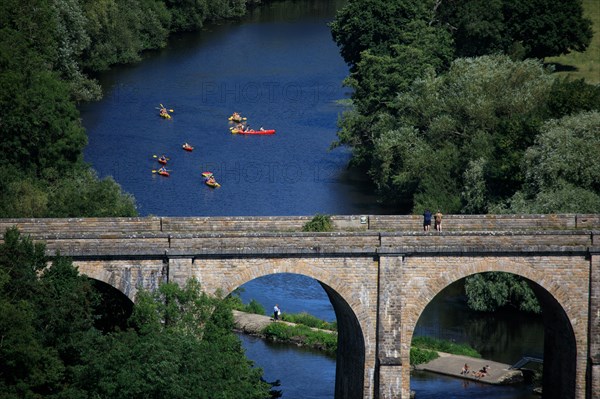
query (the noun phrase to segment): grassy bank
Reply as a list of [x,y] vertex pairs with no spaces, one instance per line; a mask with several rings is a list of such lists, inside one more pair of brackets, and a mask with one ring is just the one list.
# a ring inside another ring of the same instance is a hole
[[443,352],[452,354],[472,357],[477,358],[481,358],[481,355],[473,348],[465,344],[459,344],[445,340],[443,340],[427,337],[414,337],[411,344],[410,359],[410,364],[414,365],[426,363],[439,357],[438,352]]
[[264,328],[262,332],[267,339],[279,342],[286,342],[321,350],[330,355],[335,355],[337,348],[337,333],[333,331],[329,332],[320,330],[316,330],[304,325],[298,325],[292,326],[282,323],[272,323]]
[[588,83],[595,84],[600,84],[600,3],[596,0],[583,0],[584,16],[591,20],[593,24],[594,35],[588,49],[583,53],[576,52],[557,57],[548,57],[545,61],[556,66],[557,73],[562,74],[578,79],[584,78]]

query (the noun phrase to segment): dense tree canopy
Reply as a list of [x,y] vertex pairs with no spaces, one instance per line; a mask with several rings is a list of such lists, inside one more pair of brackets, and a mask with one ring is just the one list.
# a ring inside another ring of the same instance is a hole
[[331,24],[332,36],[340,48],[341,55],[352,68],[360,61],[362,52],[369,49],[374,53],[387,53],[393,45],[404,44],[415,39],[413,32],[408,26],[419,21],[429,22],[433,16],[434,0],[403,0],[399,1],[373,0],[350,1],[342,10],[338,11],[336,18]]
[[271,396],[271,385],[261,380],[262,371],[253,367],[245,357],[241,342],[232,332],[233,320],[229,302],[203,294],[198,283],[192,280],[183,289],[173,283],[161,285],[156,293],[141,292],[130,320],[130,328],[125,330],[111,329],[100,331],[94,326],[99,314],[100,297],[87,277],[80,275],[69,259],[57,257],[49,268],[44,244],[34,244],[29,238],[21,236],[15,228],[4,233],[4,243],[0,245],[0,367],[0,396],[5,399],[48,397],[53,398],[182,398],[264,399]]
[[[584,111],[597,110],[600,106],[600,88],[583,82],[557,79],[537,60],[518,60],[515,51],[519,47],[523,57],[541,57],[559,52],[584,49],[590,39],[589,21],[582,17],[581,2],[577,0],[550,4],[543,0],[525,3],[511,0],[414,2],[402,0],[382,3],[374,0],[352,0],[338,14],[331,26],[333,36],[340,47],[340,52],[352,69],[345,83],[354,89],[351,107],[342,117],[336,145],[349,145],[353,152],[352,162],[366,169],[378,191],[381,201],[396,205],[399,212],[421,213],[424,208],[443,208],[447,212],[485,213],[492,209],[501,211],[506,201],[521,189],[529,170],[522,160],[527,149],[533,145],[545,120]],[[454,53],[478,55],[499,52],[511,53],[512,57],[496,55],[451,60]],[[593,196],[588,195],[589,188],[580,187],[586,191],[584,205],[576,207],[577,211],[593,210]],[[554,205],[554,211],[575,211],[562,200],[563,208]],[[554,194],[566,193],[572,187],[562,186]],[[597,187],[590,191],[598,195]]]
[[512,0],[444,0],[438,8],[439,19],[453,35],[458,55],[468,57],[503,52],[518,58],[542,58],[564,54],[574,51],[584,51],[590,43],[592,36],[591,21],[583,17],[583,9],[581,0],[534,0],[528,1]]

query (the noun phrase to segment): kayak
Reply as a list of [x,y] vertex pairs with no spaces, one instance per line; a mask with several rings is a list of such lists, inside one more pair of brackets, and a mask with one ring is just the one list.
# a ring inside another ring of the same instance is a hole
[[189,152],[193,151],[194,147],[193,147],[189,145],[184,145],[186,144],[182,145],[182,148],[187,151],[191,151]]
[[169,177],[170,173],[169,175],[169,172],[165,171],[159,171],[161,170],[157,171],[158,174],[162,176]]
[[159,115],[163,118],[167,119],[171,119],[171,115],[170,115],[167,113],[160,113]]
[[210,187],[216,188],[220,187],[220,184],[215,181],[216,182],[211,182],[207,179],[205,179],[205,184],[209,186]]
[[161,164],[166,165],[167,163],[167,159],[164,159],[158,158],[158,162]]
[[240,134],[253,135],[268,135],[276,133],[274,129],[264,130],[253,130],[253,129],[246,131],[241,131],[233,128],[232,133],[236,130],[236,133]]

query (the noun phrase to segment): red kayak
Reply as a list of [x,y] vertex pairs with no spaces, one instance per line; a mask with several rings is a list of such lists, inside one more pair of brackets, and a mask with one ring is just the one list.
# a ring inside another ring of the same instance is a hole
[[184,150],[188,151],[192,152],[190,151],[193,151],[194,148],[192,146],[184,144],[182,147]]
[[158,158],[158,162],[161,164],[166,165],[167,163],[167,159]]
[[160,171],[160,169],[157,173],[160,175],[167,177],[169,177],[170,173],[169,175],[169,172],[165,171]]
[[250,129],[252,130],[244,131],[240,131],[236,132],[239,134],[256,135],[268,135],[276,133],[274,129],[266,130],[256,130]]

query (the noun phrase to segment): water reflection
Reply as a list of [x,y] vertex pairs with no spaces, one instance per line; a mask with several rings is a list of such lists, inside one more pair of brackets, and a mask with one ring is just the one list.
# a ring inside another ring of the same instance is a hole
[[239,336],[244,346],[247,356],[255,361],[256,366],[263,368],[265,380],[270,381],[280,380],[281,385],[278,389],[283,390],[283,399],[329,399],[334,397],[335,381],[335,360],[321,353],[283,344],[270,343],[257,338],[247,336],[243,334]]
[[514,364],[524,355],[541,357],[543,353],[543,344],[544,328],[541,316],[504,310],[491,314],[472,311],[467,307],[464,292],[464,280],[460,280],[445,289],[430,302],[423,312],[415,329],[415,335],[422,335],[454,341],[460,343],[467,343],[476,349],[484,358],[508,364]]

